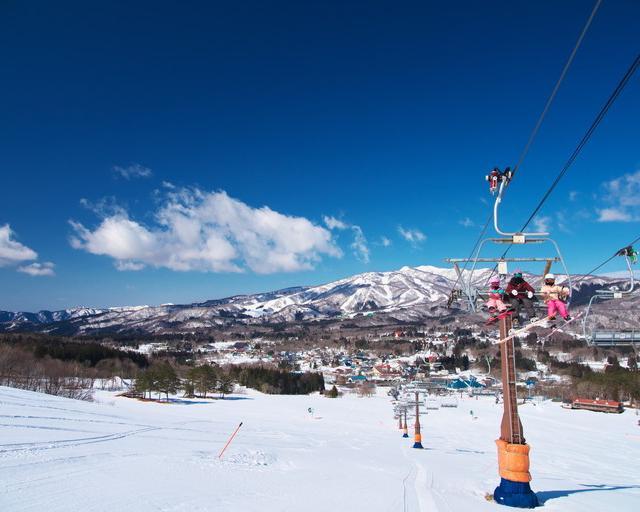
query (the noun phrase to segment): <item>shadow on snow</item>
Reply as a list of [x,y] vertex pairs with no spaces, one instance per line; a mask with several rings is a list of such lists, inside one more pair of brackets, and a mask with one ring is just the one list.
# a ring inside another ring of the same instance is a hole
[[541,504],[543,504],[549,500],[558,498],[567,497],[573,494],[598,491],[612,491],[628,489],[635,489],[640,488],[638,485],[618,486],[614,486],[603,484],[596,484],[592,485],[584,485],[585,488],[579,489],[548,491],[537,492],[536,494]]

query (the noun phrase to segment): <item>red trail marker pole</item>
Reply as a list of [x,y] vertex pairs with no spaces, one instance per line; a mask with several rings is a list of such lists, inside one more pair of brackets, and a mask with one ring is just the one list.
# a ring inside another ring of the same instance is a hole
[[220,453],[218,458],[221,459],[224,453],[236,435],[243,424],[243,422],[241,422],[230,437],[229,439]]

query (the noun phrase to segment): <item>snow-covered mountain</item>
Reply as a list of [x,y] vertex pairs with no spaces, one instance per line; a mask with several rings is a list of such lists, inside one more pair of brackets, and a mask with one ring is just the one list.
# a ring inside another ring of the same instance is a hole
[[[417,321],[451,315],[453,311],[446,308],[447,300],[457,277],[454,270],[430,266],[418,266],[387,272],[368,272],[319,286],[290,288],[267,293],[237,296],[186,305],[165,304],[158,306],[142,306],[102,309],[78,308],[52,312],[24,313],[0,312],[0,331],[31,330],[63,334],[134,333],[156,334],[201,331],[231,323],[266,323],[349,318],[371,315],[384,320]],[[584,303],[595,289],[605,286],[624,285],[620,278],[597,276],[584,279],[574,293],[574,304]],[[474,272],[474,282],[483,287],[491,271],[481,269]],[[537,279],[532,279],[532,284],[537,285]]]

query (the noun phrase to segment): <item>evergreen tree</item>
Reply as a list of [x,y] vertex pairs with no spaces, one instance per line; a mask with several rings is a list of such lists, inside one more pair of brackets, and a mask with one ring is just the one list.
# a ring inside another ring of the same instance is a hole
[[165,394],[168,401],[168,394],[176,393],[180,384],[180,381],[173,367],[168,363],[166,362],[159,365],[154,369],[155,377],[154,385],[157,392]]

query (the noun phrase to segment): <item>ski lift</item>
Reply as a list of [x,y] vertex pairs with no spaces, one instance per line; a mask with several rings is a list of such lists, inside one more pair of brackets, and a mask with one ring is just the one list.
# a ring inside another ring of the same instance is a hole
[[[462,285],[461,289],[455,289],[449,300],[449,305],[463,294],[470,311],[477,312],[477,298],[485,298],[474,281],[474,276],[478,263],[496,263],[497,271],[502,278],[508,274],[508,262],[545,262],[545,267],[542,276],[550,272],[553,263],[560,263],[564,274],[567,278],[567,286],[570,292],[566,302],[570,305],[572,293],[572,286],[571,277],[559,247],[555,240],[549,237],[547,232],[505,232],[499,225],[499,208],[504,195],[506,186],[510,183],[513,174],[509,167],[504,172],[500,173],[496,181],[496,168],[486,177],[491,186],[493,177],[496,185],[497,191],[493,209],[493,220],[494,228],[499,237],[485,239],[481,240],[474,255],[470,258],[465,259],[457,258],[448,258],[444,261],[453,264],[458,280]],[[487,243],[516,245],[537,244],[550,244],[554,250],[555,255],[547,257],[502,258],[481,258],[480,254]],[[460,268],[459,263],[473,263],[466,277]],[[492,194],[496,191],[491,187]]]
[[595,327],[589,327],[589,319],[593,316],[592,307],[595,301],[616,300],[622,299],[626,296],[632,294],[635,288],[635,277],[631,264],[637,262],[637,252],[633,247],[629,246],[617,251],[616,255],[624,257],[629,274],[629,280],[627,289],[621,290],[617,287],[611,287],[607,289],[596,290],[595,294],[589,300],[582,323],[583,336],[589,345],[596,346],[634,346],[640,343],[640,330],[632,329],[624,329],[619,326],[617,329],[599,329]]

